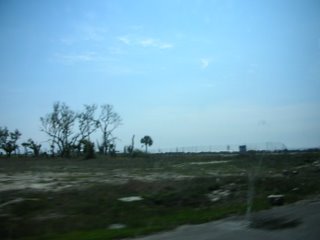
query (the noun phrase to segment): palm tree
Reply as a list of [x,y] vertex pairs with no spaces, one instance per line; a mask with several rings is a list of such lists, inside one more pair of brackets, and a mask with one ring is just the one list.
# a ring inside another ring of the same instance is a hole
[[153,143],[153,141],[151,137],[149,136],[144,136],[141,140],[140,142],[145,145],[145,152],[147,152],[147,149],[149,145],[150,147]]

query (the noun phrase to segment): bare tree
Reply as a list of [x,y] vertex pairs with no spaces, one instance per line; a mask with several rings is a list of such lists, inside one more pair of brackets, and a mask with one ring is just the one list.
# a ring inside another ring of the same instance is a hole
[[88,140],[90,139],[90,135],[98,129],[100,125],[100,123],[98,119],[95,119],[95,113],[97,109],[97,106],[93,104],[94,105],[84,105],[84,111],[82,112],[78,115],[79,121],[79,129],[81,137],[81,140]]
[[9,132],[9,131],[6,126],[5,128],[0,127],[0,148],[5,151],[8,157],[10,157],[12,153],[13,152],[17,150],[18,148],[17,142],[21,135],[21,134],[17,129],[13,132]]
[[[114,141],[115,139],[112,134],[115,129],[121,124],[121,118],[113,109],[112,105],[102,105],[100,115],[97,119],[95,116],[97,108],[97,105],[84,105],[84,110],[78,114],[72,110],[64,103],[57,102],[53,106],[53,112],[48,114],[44,117],[40,118],[42,125],[42,131],[46,133],[50,137],[51,145],[50,145],[52,154],[55,154],[55,149],[57,146],[60,156],[69,157],[71,153],[77,150],[79,154],[83,149],[85,143],[90,142],[90,135],[99,128],[102,130],[102,145],[99,147],[105,155],[109,151],[111,146],[115,146]],[[94,144],[92,144],[93,148],[94,150]]]
[[33,152],[35,157],[38,157],[40,153],[41,145],[42,144],[38,144],[31,139],[28,139],[28,141],[21,144],[22,146],[26,148],[30,148]]
[[[98,129],[100,124],[99,120],[95,118],[95,114],[97,109],[97,106],[93,104],[94,105],[84,105],[84,108],[83,112],[79,113],[78,116],[78,122],[79,130],[80,134],[79,139],[75,146],[75,149],[77,149],[79,156],[82,150],[85,155],[87,154],[87,149],[91,147],[92,147],[92,150],[89,150],[94,152],[94,145],[90,140],[90,135]],[[91,156],[89,157],[85,157],[87,158],[91,158]]]
[[131,141],[131,145],[128,145],[124,147],[124,153],[127,153],[132,155],[134,151],[134,141],[135,135],[133,135]]
[[122,121],[121,117],[114,110],[113,106],[108,104],[106,104],[101,106],[101,111],[99,119],[99,126],[102,133],[102,143],[99,147],[100,152],[106,155],[109,151],[110,146],[114,146],[114,142],[116,138],[113,135],[114,130],[121,125]]
[[42,125],[42,131],[46,133],[51,139],[51,148],[54,153],[54,147],[57,146],[60,156],[69,157],[72,149],[80,135],[79,133],[75,133],[74,130],[75,123],[78,115],[73,111],[64,103],[56,102],[53,106],[53,112],[48,114],[44,117],[40,118]]

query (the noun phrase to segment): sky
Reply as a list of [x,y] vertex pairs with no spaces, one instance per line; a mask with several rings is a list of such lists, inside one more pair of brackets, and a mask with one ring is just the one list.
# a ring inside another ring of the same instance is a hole
[[181,146],[209,146],[271,142],[283,143],[289,148],[320,147],[320,0],[263,0],[259,1],[239,0],[76,0],[27,0],[0,0],[0,111],[0,126],[6,126],[11,130],[18,129],[23,133],[21,142],[30,138],[43,143],[49,138],[42,132],[40,118],[51,112],[53,103],[58,101],[66,103],[72,110],[81,111],[84,104],[111,104],[123,120],[123,124],[115,131],[118,149],[131,143],[132,134],[136,134],[136,146],[143,135],[150,135],[154,141],[153,149],[173,148]]

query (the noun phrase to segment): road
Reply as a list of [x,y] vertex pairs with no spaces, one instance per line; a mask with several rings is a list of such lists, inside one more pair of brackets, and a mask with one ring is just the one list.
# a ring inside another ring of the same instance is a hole
[[274,227],[283,224],[281,229],[266,229],[266,223],[262,227],[256,228],[248,227],[244,220],[244,217],[233,217],[221,220],[198,225],[188,225],[182,226],[174,230],[140,238],[136,238],[135,240],[213,240],[217,239],[230,240],[296,240],[320,240],[320,198],[303,201],[293,204],[274,208],[256,213],[252,215],[252,219],[255,219],[255,222],[267,222]]

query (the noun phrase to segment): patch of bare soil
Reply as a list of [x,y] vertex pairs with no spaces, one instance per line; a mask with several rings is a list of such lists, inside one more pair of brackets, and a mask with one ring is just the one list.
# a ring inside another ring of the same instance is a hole
[[60,191],[67,188],[78,187],[84,187],[88,185],[96,183],[123,184],[131,180],[136,180],[148,182],[169,179],[177,180],[190,178],[190,176],[183,175],[181,174],[161,172],[152,172],[143,174],[125,171],[122,169],[117,169],[106,172],[21,172],[12,174],[0,173],[0,192],[10,190],[14,190],[33,189],[51,191]]

